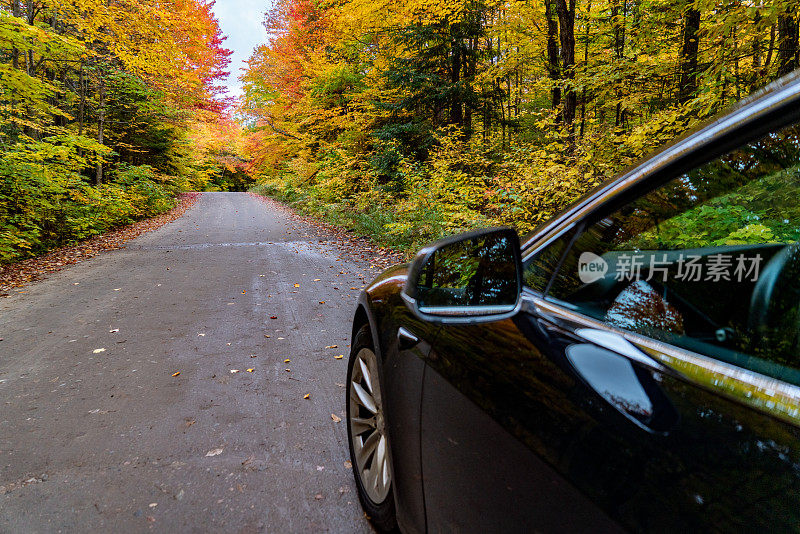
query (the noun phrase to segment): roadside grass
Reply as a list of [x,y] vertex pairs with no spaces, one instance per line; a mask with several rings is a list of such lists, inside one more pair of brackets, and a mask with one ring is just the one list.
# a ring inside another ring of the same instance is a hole
[[314,187],[299,189],[286,182],[277,181],[262,181],[248,191],[284,202],[301,214],[315,218],[331,225],[349,230],[359,235],[368,237],[378,245],[387,247],[402,252],[409,260],[420,247],[453,232],[442,221],[439,213],[433,210],[417,210],[409,212],[385,203],[375,203],[360,207],[354,199],[329,200]]

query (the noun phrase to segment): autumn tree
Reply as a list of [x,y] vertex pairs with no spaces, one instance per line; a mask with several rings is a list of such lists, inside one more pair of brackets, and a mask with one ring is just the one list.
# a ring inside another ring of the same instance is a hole
[[71,240],[83,238],[106,229],[168,208],[176,192],[203,183],[186,146],[188,120],[198,112],[222,113],[226,105],[218,83],[225,76],[230,54],[223,46],[223,38],[212,10],[213,2],[202,0],[166,0],[151,4],[125,0],[9,0],[0,5],[0,239],[0,262],[14,259]]
[[759,87],[798,68],[798,17],[796,0],[773,0],[763,3],[698,0],[544,0],[540,2],[498,2],[494,0],[335,0],[324,4],[302,0],[281,0],[265,19],[271,36],[249,59],[243,106],[249,128],[243,144],[257,176],[274,191],[336,213],[353,213],[353,221],[376,219],[382,232],[405,240],[485,223],[512,223],[528,229],[596,184]]

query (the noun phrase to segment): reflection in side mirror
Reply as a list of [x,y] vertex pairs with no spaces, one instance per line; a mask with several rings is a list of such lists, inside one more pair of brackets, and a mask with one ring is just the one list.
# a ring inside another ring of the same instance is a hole
[[519,238],[514,230],[506,228],[475,231],[439,241],[423,249],[417,256],[411,266],[403,297],[414,313],[426,319],[442,321],[448,317],[455,323],[460,318],[473,322],[477,319],[495,320],[515,312],[519,304],[521,291],[521,264]]

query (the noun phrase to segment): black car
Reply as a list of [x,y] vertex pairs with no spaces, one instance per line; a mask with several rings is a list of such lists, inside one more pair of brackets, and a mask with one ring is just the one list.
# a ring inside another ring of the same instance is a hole
[[439,241],[422,250],[411,264],[388,269],[363,292],[355,315],[347,385],[347,418],[352,461],[361,503],[377,528],[407,532],[614,531],[800,531],[800,75],[783,79],[579,201],[523,241],[508,228],[481,230]]

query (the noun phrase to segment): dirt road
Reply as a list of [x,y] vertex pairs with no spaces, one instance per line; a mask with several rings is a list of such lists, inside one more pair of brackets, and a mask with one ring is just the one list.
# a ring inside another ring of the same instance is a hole
[[245,193],[206,194],[180,219],[128,243],[127,248],[99,255],[0,300],[0,532],[86,531],[370,532],[358,502],[348,461],[344,412],[344,388],[351,320],[359,290],[379,271],[338,244],[336,238],[300,222]]

